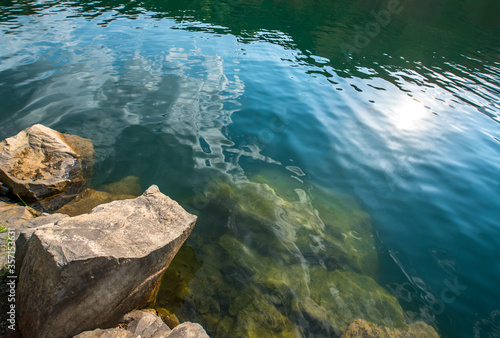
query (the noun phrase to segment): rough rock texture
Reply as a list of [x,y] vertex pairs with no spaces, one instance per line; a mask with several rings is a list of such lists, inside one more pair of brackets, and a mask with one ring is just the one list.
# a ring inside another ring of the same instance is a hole
[[[15,259],[22,260],[17,290],[18,324],[23,337],[66,337],[97,327],[112,327],[130,310],[144,306],[154,298],[162,275],[172,259],[193,229],[197,217],[188,213],[174,201],[162,194],[156,186],[152,186],[141,197],[131,200],[116,201],[94,208],[91,213],[59,220],[53,223],[36,228],[31,235],[24,233],[16,243],[24,255]],[[22,244],[22,239],[30,238]]]
[[146,310],[140,311],[136,310],[124,316],[122,322],[127,324],[127,330],[134,334],[143,338],[151,337],[152,338],[163,338],[168,336],[172,330],[164,323],[154,310]]
[[19,224],[27,220],[33,219],[34,215],[25,207],[14,203],[9,203],[0,201],[0,225],[9,228],[18,228]]
[[207,338],[209,337],[201,325],[194,323],[189,322],[185,322],[175,327],[169,335],[168,338]]
[[4,266],[8,262],[7,241],[7,237],[13,237],[8,231],[12,231],[18,229],[20,225],[26,221],[33,220],[35,216],[25,207],[17,204],[0,201],[0,267]]
[[83,332],[73,338],[110,338],[114,337],[133,338],[209,338],[205,330],[199,324],[188,322],[182,323],[172,330],[164,323],[154,310],[150,309],[144,310],[135,310],[125,315],[122,319],[119,327],[105,330],[99,329]]
[[77,189],[83,186],[86,177],[91,170],[94,154],[93,146],[91,141],[74,135],[65,135],[39,124],[37,124],[22,131],[16,135],[0,142],[0,179],[11,191],[29,201],[39,200],[60,193],[69,188]]
[[430,326],[422,322],[417,322],[403,328],[397,329],[393,329],[371,323],[362,319],[356,319],[350,323],[347,329],[342,336],[342,338],[366,338],[385,337],[389,338],[393,337],[402,338],[419,338],[423,337],[428,338],[438,338],[439,336],[435,330]]
[[118,328],[114,328],[110,329],[98,329],[91,331],[86,331],[81,333],[76,336],[73,337],[76,338],[137,338],[138,336],[124,329]]

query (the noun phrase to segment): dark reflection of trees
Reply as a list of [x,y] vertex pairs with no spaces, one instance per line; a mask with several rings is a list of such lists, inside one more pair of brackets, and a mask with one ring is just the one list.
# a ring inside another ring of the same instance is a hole
[[[263,40],[300,50],[305,63],[318,65],[317,61],[308,56],[317,55],[328,59],[330,65],[339,70],[339,76],[349,76],[357,70],[352,65],[371,66],[374,62],[406,67],[406,60],[423,62],[426,66],[441,65],[438,56],[444,56],[448,62],[460,59],[460,63],[467,62],[460,56],[477,52],[495,52],[500,44],[500,22],[497,15],[500,11],[500,2],[496,0],[423,0],[419,1],[399,0],[403,10],[399,14],[391,16],[391,22],[372,38],[368,44],[354,53],[346,53],[345,45],[354,46],[356,34],[368,24],[376,21],[370,13],[386,9],[390,0],[186,0],[138,0],[134,1],[120,0],[78,0],[74,2],[67,2],[67,6],[73,7],[85,17],[95,18],[105,12],[113,11],[115,15],[100,24],[105,25],[111,21],[124,17],[133,18],[142,13],[156,18],[169,17],[182,23],[181,28],[189,30],[207,30],[212,32],[233,34],[243,42]],[[14,16],[32,14],[57,2],[36,3],[31,1],[14,2],[10,0],[0,0],[0,20],[10,20]],[[199,22],[222,28],[199,27]],[[488,59],[488,53],[483,56]]]

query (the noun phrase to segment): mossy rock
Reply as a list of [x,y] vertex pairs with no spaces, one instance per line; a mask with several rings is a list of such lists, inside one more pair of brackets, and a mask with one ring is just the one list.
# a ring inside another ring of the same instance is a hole
[[96,190],[103,191],[115,195],[127,195],[138,196],[142,194],[142,189],[139,181],[139,177],[135,176],[128,176],[117,182],[101,185],[96,188]]
[[440,338],[434,328],[422,322],[413,323],[405,327],[398,329],[393,329],[371,323],[365,320],[357,319],[350,323],[342,338],[373,337],[377,337],[398,338],[402,337],[409,338],[418,338],[422,337],[431,338]]
[[347,323],[357,318],[365,319],[371,322],[389,327],[400,327],[405,326],[404,313],[396,298],[378,284],[371,277],[351,271],[344,271],[338,270],[331,272],[321,268],[311,269],[311,282],[310,287],[312,300],[321,307],[325,309],[332,314],[334,326],[342,330],[346,329]]
[[189,293],[188,283],[195,277],[195,273],[202,267],[202,261],[197,259],[195,251],[188,244],[184,244],[180,249],[170,264],[163,276],[160,285],[157,296],[157,306],[174,313],[181,307],[185,299]]
[[117,200],[132,199],[136,197],[131,195],[114,195],[106,192],[98,191],[91,189],[86,189],[67,204],[58,209],[56,212],[64,214],[71,216],[77,216],[83,214],[88,213],[94,208],[99,205],[111,202]]
[[[255,283],[267,296],[277,300],[274,305],[279,308],[294,312],[293,317],[298,318],[302,315],[317,325],[321,332],[330,333],[345,329],[348,322],[356,318],[364,318],[378,324],[382,324],[391,327],[398,327],[404,325],[404,318],[403,311],[397,300],[370,277],[350,270],[339,270],[331,271],[324,267],[297,263],[297,264],[286,265],[272,257],[262,256],[258,251],[246,246],[227,233],[218,242],[232,255],[235,262],[244,266],[249,272],[249,282]],[[232,303],[230,310],[231,315],[235,316],[238,303]],[[239,302],[246,298],[239,297]]]
[[[277,182],[281,187],[274,190],[273,180],[266,182],[262,178],[260,183],[250,182],[232,183],[226,180],[214,181],[204,196],[208,206],[201,214],[207,213],[203,239],[192,237],[199,254],[204,260],[192,278],[181,278],[182,287],[168,289],[178,294],[175,302],[180,308],[171,310],[182,320],[194,320],[199,322],[212,334],[219,336],[320,336],[338,336],[354,318],[361,318],[396,328],[404,323],[403,313],[396,299],[374,281],[379,266],[369,217],[359,207],[352,198],[323,192],[311,187],[307,190],[299,183],[287,190],[284,183]],[[166,304],[174,299],[166,296]]]
[[234,304],[235,309],[231,311],[236,319],[236,325],[228,334],[233,337],[300,337],[302,336],[298,327],[296,326],[274,306],[272,298],[268,295],[261,293],[252,286],[249,286],[235,299]]
[[336,198],[329,199],[325,193],[319,191],[312,193],[307,193],[299,188],[294,189],[295,199],[285,199],[277,194],[273,188],[266,184],[248,182],[237,184],[231,184],[224,182],[211,191],[212,202],[220,207],[225,207],[240,233],[247,239],[253,239],[253,246],[265,250],[272,248],[276,251],[276,244],[281,247],[282,252],[287,254],[291,252],[293,256],[301,255],[312,264],[317,264],[329,267],[331,270],[339,268],[351,268],[356,271],[376,277],[378,270],[378,261],[376,248],[369,216],[365,213],[355,204],[354,200],[346,197],[344,201]]

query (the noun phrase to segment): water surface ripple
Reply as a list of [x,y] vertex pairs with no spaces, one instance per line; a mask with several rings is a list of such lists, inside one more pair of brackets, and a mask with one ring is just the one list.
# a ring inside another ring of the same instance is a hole
[[[183,1],[4,1],[0,1],[0,140],[36,123],[92,139],[97,153],[94,187],[132,175],[139,177],[143,189],[153,184],[200,216],[196,229],[182,252],[192,269],[186,272],[179,262],[178,298],[169,298],[180,320],[199,320],[213,336],[259,333],[251,318],[265,321],[275,335],[332,336],[356,313],[388,325],[397,323],[401,305],[406,322],[422,320],[436,328],[442,337],[500,337],[500,254],[498,248],[500,209],[500,47],[499,3],[491,0],[400,1],[388,18],[389,2],[331,0],[286,2],[277,0]],[[355,284],[377,289],[380,299],[357,295]]]

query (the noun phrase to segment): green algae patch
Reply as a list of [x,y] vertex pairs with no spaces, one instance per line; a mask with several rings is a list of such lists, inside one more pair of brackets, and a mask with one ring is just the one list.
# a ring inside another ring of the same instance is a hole
[[[214,181],[204,196],[205,206],[200,212],[198,221],[199,233],[191,236],[188,242],[194,244],[197,253],[178,252],[185,258],[175,258],[167,272],[159,292],[157,304],[176,314],[180,320],[199,321],[211,335],[247,337],[339,336],[352,320],[360,318],[391,327],[404,326],[403,311],[396,299],[376,283],[378,260],[369,216],[361,210],[352,198],[327,193],[315,188],[306,189],[299,181],[287,187],[284,175],[279,174],[266,181],[263,175],[258,182],[244,182]],[[194,268],[189,271],[189,262],[194,262]],[[195,259],[202,256],[203,262]]]
[[115,195],[126,195],[139,196],[143,193],[140,183],[139,177],[135,176],[127,176],[119,181],[112,183],[102,185],[98,186],[96,190],[103,191]]
[[[378,259],[369,216],[360,209],[352,198],[343,199],[331,197],[327,194],[316,189],[308,193],[304,190],[296,187],[292,190],[279,189],[290,198],[285,198],[279,195],[270,185],[262,183],[245,182],[238,184],[221,183],[212,193],[212,201],[220,207],[225,208],[232,218],[240,220],[241,228],[255,237],[260,246],[268,245],[272,246],[278,242],[284,245],[286,252],[295,251],[313,264],[329,265],[331,269],[340,268],[347,268],[376,277],[378,270]],[[275,182],[280,183],[277,178]]]
[[179,250],[164,274],[159,288],[156,300],[156,310],[168,316],[171,313],[175,313],[182,305],[185,298],[190,294],[188,284],[194,278],[196,271],[201,267],[202,262],[196,258],[195,250],[185,243]]
[[395,297],[390,294],[383,288],[376,283],[371,277],[351,271],[336,270],[332,272],[327,271],[323,269],[313,269],[311,272],[311,299],[322,308],[326,309],[331,315],[333,325],[339,329],[344,330],[349,322],[357,318],[365,319],[373,323],[379,324],[390,327],[400,327],[405,325],[403,310]]
[[116,200],[133,199],[137,196],[129,195],[114,195],[106,192],[90,189],[86,189],[72,200],[57,210],[56,212],[64,214],[71,216],[75,216],[88,213],[94,208],[102,204],[109,203]]

